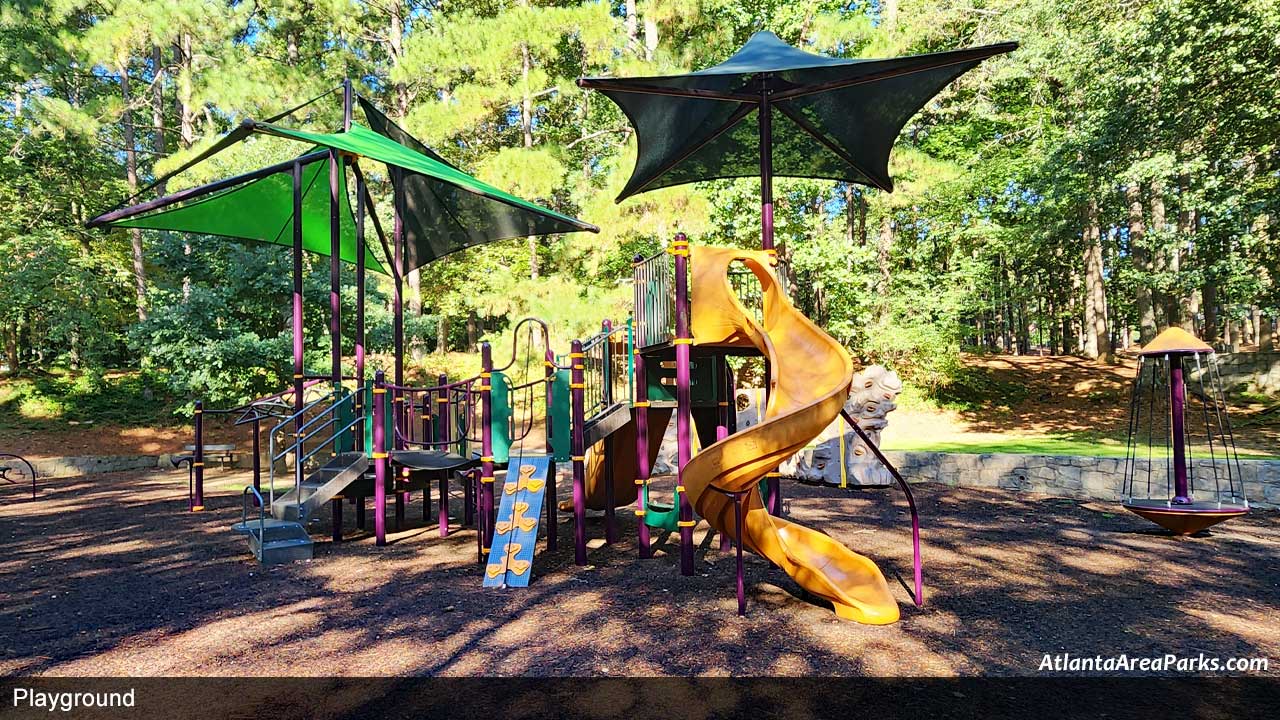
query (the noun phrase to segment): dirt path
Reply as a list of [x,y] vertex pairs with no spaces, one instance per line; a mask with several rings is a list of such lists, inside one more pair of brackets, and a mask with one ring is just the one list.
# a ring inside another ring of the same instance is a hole
[[[1150,533],[1151,526],[1108,505],[925,485],[918,488],[925,527],[927,605],[916,610],[894,576],[911,574],[905,507],[896,491],[878,490],[846,495],[836,490],[788,485],[790,517],[821,528],[881,564],[903,606],[903,621],[891,627],[869,627],[838,621],[830,611],[800,598],[792,581],[758,558],[747,558],[748,617],[735,617],[732,558],[700,530],[696,576],[679,577],[677,548],[669,537],[652,561],[637,561],[631,513],[619,513],[623,541],[609,549],[594,540],[588,568],[573,566],[569,523],[561,526],[562,549],[537,555],[534,586],[524,591],[482,592],[471,530],[443,539],[419,521],[380,549],[350,526],[342,545],[319,541],[315,561],[262,569],[227,527],[239,517],[239,476],[214,482],[205,514],[184,513],[185,474],[113,475],[50,482],[34,502],[0,490],[0,581],[6,589],[0,611],[0,673],[68,675],[553,675],[722,674],[745,675],[1010,675],[1034,673],[1045,653],[1242,656],[1267,656],[1280,674],[1280,516],[1260,511],[1198,539],[1177,540]],[[601,520],[593,519],[589,536],[601,537]],[[408,517],[422,517],[415,501]]]

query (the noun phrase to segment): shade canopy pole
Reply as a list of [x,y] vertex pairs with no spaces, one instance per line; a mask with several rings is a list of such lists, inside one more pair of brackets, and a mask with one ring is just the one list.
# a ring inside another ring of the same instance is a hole
[[[365,255],[367,251],[365,233],[365,205],[361,200],[366,190],[363,174],[359,172],[357,163],[353,159],[352,166],[356,174],[356,308],[354,349],[356,386],[355,408],[358,416],[363,415],[364,409],[365,359],[365,309],[366,273]],[[355,435],[357,444],[356,449],[364,450],[363,433],[358,431]]]
[[[392,245],[393,253],[392,262],[395,268],[393,303],[394,362],[394,384],[398,387],[404,386],[404,320],[403,313],[404,210],[403,171],[393,168],[394,219]],[[397,388],[393,393],[392,403],[393,423],[395,427],[402,427],[403,396]]]
[[340,192],[344,190],[340,186],[342,159],[336,150],[330,148],[329,155],[330,229],[330,297],[331,375],[335,388],[342,382],[341,307],[341,259]]
[[303,252],[302,203],[303,199],[302,186],[302,162],[294,161],[292,168],[292,229],[293,233],[292,258],[292,325],[295,434],[301,432],[304,385],[303,346]]
[[769,89],[762,89],[759,108],[759,134],[762,214],[762,250],[769,251],[774,250],[773,183],[772,150],[772,109]]

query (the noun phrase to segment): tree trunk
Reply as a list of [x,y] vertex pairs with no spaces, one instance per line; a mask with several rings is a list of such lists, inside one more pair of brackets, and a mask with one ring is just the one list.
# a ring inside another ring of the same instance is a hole
[[5,338],[6,362],[8,373],[12,376],[17,374],[20,362],[18,350],[18,342],[19,328],[16,322],[6,328]]
[[466,323],[467,341],[467,350],[473,352],[478,348],[479,342],[479,331],[478,318],[474,310],[468,312]]
[[880,300],[880,315],[882,319],[887,319],[889,315],[889,306],[888,299],[890,291],[891,279],[890,257],[894,240],[894,228],[891,214],[886,211],[882,217],[878,236],[877,249],[877,262],[881,277]]
[[[1178,213],[1177,226],[1178,245],[1172,250],[1173,258],[1171,269],[1177,278],[1184,260],[1189,261],[1194,253],[1194,246],[1197,217],[1195,209],[1185,204],[1185,200]],[[1178,307],[1178,315],[1182,329],[1194,335],[1196,333],[1195,318],[1198,312],[1198,299],[1192,288],[1183,286],[1179,283],[1179,291],[1174,294]],[[1190,177],[1183,173],[1178,179],[1180,199],[1189,196]]]
[[[190,34],[183,32],[174,47],[175,63],[178,70],[178,78],[176,100],[179,123],[179,139],[181,148],[185,150],[191,148],[195,141],[194,121],[195,123],[195,112],[192,106],[192,39]],[[184,275],[182,283],[184,299],[190,298],[191,281],[189,276]],[[193,250],[190,242],[184,235],[183,246],[184,256],[190,256]]]
[[1144,279],[1138,285],[1136,292],[1136,300],[1139,324],[1139,343],[1144,344],[1150,341],[1157,332],[1149,274],[1151,270],[1151,255],[1146,243],[1146,229],[1144,225],[1141,191],[1139,184],[1135,181],[1126,186],[1126,200],[1128,204],[1128,217],[1130,253],[1135,269]]
[[449,320],[446,314],[442,313],[438,316],[437,327],[437,340],[435,350],[436,354],[443,355],[448,351],[449,331]]
[[[123,107],[122,118],[122,132],[125,149],[125,159],[127,186],[131,196],[138,191],[138,181],[135,124],[133,116],[130,71],[127,58],[120,65],[120,84]],[[147,320],[146,295],[146,282],[142,233],[140,229],[130,229],[130,240],[134,281],[136,314],[140,322]]]
[[1275,318],[1263,315],[1261,321],[1259,332],[1259,350],[1262,352],[1275,352],[1276,348],[1275,333]]
[[1162,179],[1157,178],[1152,182],[1151,197],[1151,230],[1157,233],[1160,240],[1155,252],[1155,270],[1160,273],[1163,281],[1161,289],[1157,296],[1158,304],[1162,312],[1165,326],[1180,325],[1181,315],[1176,288],[1169,286],[1169,278],[1175,276],[1178,270],[1178,251],[1168,240],[1167,210],[1164,195],[1164,184]]
[[643,24],[644,28],[645,60],[649,62],[653,60],[657,50],[659,42],[659,33],[657,23],[651,14],[646,14]]
[[[529,85],[529,78],[532,67],[532,60],[531,53],[527,44],[522,44],[520,48],[522,65],[522,95],[520,107],[520,118],[523,142],[524,148],[532,148],[534,144],[533,131],[533,102],[532,91]],[[534,236],[528,236],[526,240],[529,252],[530,278],[536,280],[539,276],[538,239]]]
[[626,0],[625,5],[625,28],[628,41],[628,49],[634,52],[638,53],[640,49],[638,33],[638,17],[637,13],[636,0]]
[[1083,235],[1084,242],[1085,326],[1085,355],[1093,359],[1101,359],[1108,362],[1112,360],[1109,334],[1107,327],[1107,315],[1101,234],[1097,201],[1090,199],[1086,213],[1086,223]]
[[1207,276],[1201,288],[1201,305],[1203,314],[1202,331],[1201,339],[1211,345],[1217,342],[1218,338],[1219,320],[1217,310],[1217,281]]

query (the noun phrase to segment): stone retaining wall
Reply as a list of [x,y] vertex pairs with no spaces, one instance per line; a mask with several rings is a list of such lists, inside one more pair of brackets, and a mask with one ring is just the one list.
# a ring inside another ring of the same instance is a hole
[[1243,352],[1239,353],[1217,353],[1216,358],[1223,383],[1228,390],[1242,390],[1267,395],[1280,395],[1280,353],[1272,352]]
[[[1000,488],[1017,492],[1033,492],[1051,495],[1117,501],[1121,499],[1124,465],[1123,458],[1005,454],[966,454],[923,452],[886,451],[885,456],[897,466],[905,478],[913,482],[933,482],[955,486]],[[1246,495],[1251,504],[1263,507],[1280,507],[1280,461],[1240,460],[1240,469],[1244,479]],[[1192,472],[1198,477],[1210,477],[1213,473],[1207,460],[1195,460]],[[1159,465],[1153,474],[1164,484],[1164,467]],[[1138,472],[1145,477],[1146,469],[1143,463]]]
[[39,477],[68,477],[90,475],[94,474],[159,468],[170,469],[169,455],[130,455],[126,456],[72,456],[45,458],[30,460]]

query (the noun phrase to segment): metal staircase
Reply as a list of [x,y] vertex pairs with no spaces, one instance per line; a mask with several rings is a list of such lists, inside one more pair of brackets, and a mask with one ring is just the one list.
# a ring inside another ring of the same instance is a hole
[[[368,470],[370,463],[365,452],[354,450],[354,434],[363,424],[363,417],[357,411],[356,395],[338,386],[331,392],[287,416],[271,431],[269,443],[270,469],[267,499],[253,486],[246,487],[242,495],[242,521],[233,526],[233,531],[246,535],[251,551],[262,564],[274,564],[312,558],[313,543],[306,529],[307,524],[320,516],[319,511]],[[277,496],[275,486],[277,468],[285,465],[291,459],[294,484],[286,491]],[[258,518],[249,519],[251,499],[256,500]],[[318,458],[329,458],[320,465]]]

